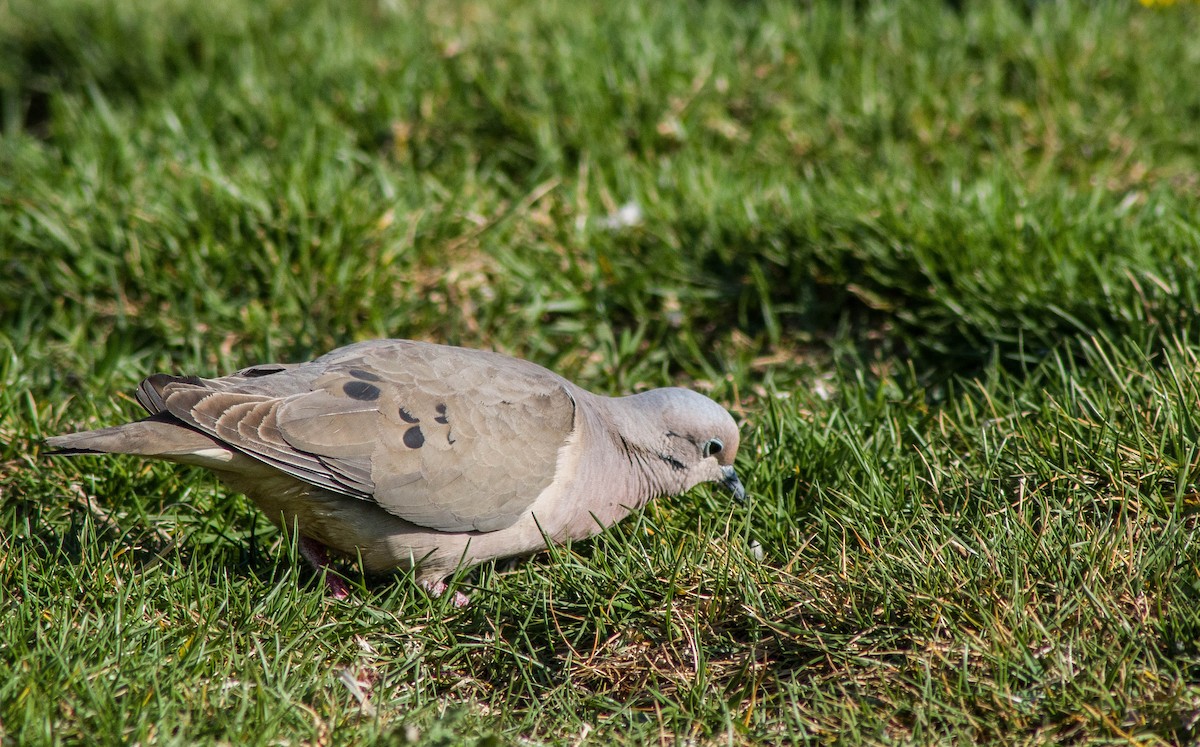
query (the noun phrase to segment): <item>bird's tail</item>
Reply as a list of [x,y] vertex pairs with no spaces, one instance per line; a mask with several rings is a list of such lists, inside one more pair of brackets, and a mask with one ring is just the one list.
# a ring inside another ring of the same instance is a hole
[[208,455],[217,456],[213,450],[229,453],[229,448],[220,442],[181,423],[169,415],[161,414],[138,421],[108,428],[49,437],[45,442],[52,456],[68,456],[86,454],[115,453],[131,454],[193,462],[188,456]]

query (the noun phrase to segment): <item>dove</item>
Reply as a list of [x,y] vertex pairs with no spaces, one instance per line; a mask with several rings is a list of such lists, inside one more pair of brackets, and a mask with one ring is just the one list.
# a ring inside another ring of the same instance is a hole
[[[229,487],[248,496],[270,520],[296,539],[298,549],[339,599],[349,593],[344,581],[326,569],[331,557],[359,558],[369,574],[412,568],[414,579],[435,598],[446,591],[445,579],[459,569],[490,560],[532,554],[548,546],[593,536],[659,497],[681,494],[702,483],[718,483],[743,502],[746,494],[733,465],[739,446],[739,428],[727,410],[702,394],[684,388],[662,388],[622,397],[599,396],[536,364],[494,352],[406,340],[372,340],[344,346],[304,364],[258,364],[219,378],[156,374],[142,381],[135,396],[149,416],[135,422],[45,439],[52,455],[129,454],[209,468]],[[463,606],[468,597],[457,591],[452,603]]]

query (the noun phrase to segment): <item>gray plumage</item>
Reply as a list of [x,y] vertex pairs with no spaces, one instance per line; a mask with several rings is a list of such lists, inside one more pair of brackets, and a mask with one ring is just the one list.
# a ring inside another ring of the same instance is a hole
[[738,428],[727,411],[704,395],[672,387],[616,399],[595,395],[534,364],[495,353],[402,340],[377,340],[345,346],[306,364],[261,364],[218,379],[155,374],[141,383],[136,396],[150,416],[134,423],[46,439],[59,454],[127,453],[204,466],[247,495],[280,527],[299,530],[306,556],[317,565],[324,564],[323,546],[347,557],[360,556],[369,572],[416,566],[417,579],[435,594],[444,588],[443,579],[459,566],[536,551],[547,544],[593,535],[658,496],[681,493],[702,482],[715,481],[744,497],[732,464],[739,445]]

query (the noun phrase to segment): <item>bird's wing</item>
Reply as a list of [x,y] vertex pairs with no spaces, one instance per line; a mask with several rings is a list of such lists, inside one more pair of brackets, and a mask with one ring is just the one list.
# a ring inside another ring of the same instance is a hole
[[150,377],[139,391],[139,400],[153,412],[165,411],[226,444],[305,482],[361,499],[372,500],[391,513],[413,523],[444,532],[491,531],[512,525],[555,478],[559,453],[575,426],[575,401],[561,378],[531,363],[486,352],[402,341],[374,341],[341,348],[308,364],[257,366],[220,379]]

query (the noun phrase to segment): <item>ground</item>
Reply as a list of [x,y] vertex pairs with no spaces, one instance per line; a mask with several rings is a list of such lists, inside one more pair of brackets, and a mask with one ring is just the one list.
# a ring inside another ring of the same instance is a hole
[[[14,0],[0,5],[0,735],[4,743],[445,744],[1072,743],[1190,743],[1200,738],[1200,554],[1198,471],[1200,423],[1200,5],[1193,3],[937,2],[418,2]],[[744,426],[738,468],[753,499],[747,509],[706,488],[654,505],[596,539],[454,578],[474,599],[466,610],[426,596],[404,575],[365,579],[347,564],[350,598],[333,601],[275,529],[205,472],[129,458],[48,460],[43,435],[119,422],[137,413],[128,392],[154,370],[214,375],[258,362],[304,360],[343,343],[390,335],[496,349],[541,363],[596,391],[613,394],[668,384],[695,387],[727,405]]]

